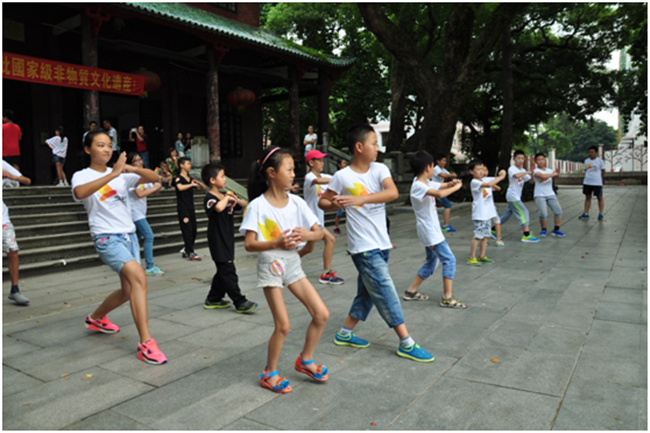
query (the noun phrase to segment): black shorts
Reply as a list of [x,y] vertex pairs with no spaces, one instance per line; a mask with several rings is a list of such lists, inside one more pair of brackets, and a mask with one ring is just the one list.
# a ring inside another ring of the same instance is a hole
[[13,166],[20,166],[20,159],[21,159],[20,155],[16,155],[18,156],[3,156],[3,160]]
[[602,195],[602,186],[586,185],[585,183],[583,186],[583,194],[589,196],[593,195],[597,197],[603,196]]

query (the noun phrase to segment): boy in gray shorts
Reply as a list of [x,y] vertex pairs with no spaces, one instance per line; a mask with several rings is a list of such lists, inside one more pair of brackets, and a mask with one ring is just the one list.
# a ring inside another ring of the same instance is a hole
[[562,218],[562,209],[553,189],[552,177],[560,177],[560,173],[547,167],[547,161],[544,153],[538,153],[534,156],[537,167],[533,172],[533,177],[535,182],[534,195],[535,201],[538,209],[541,228],[540,237],[545,237],[547,233],[547,204],[554,213],[554,228],[551,235],[558,237],[565,237],[564,233],[560,231],[560,226]]

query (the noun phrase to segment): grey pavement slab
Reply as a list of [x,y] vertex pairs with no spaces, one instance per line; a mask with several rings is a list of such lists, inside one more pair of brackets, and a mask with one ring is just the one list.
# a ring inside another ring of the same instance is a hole
[[[432,298],[428,302],[400,302],[410,335],[437,358],[432,364],[417,363],[396,356],[399,339],[374,309],[353,331],[372,344],[364,349],[334,345],[334,336],[344,322],[357,291],[357,272],[349,256],[345,255],[346,236],[337,236],[333,266],[347,282],[337,287],[317,283],[322,267],[322,242],[303,261],[303,269],[331,314],[315,352],[316,363],[328,365],[331,379],[322,385],[295,371],[293,365],[304,344],[310,313],[287,289],[283,292],[292,327],[280,355],[279,374],[290,380],[294,391],[284,396],[261,389],[258,378],[266,362],[268,341],[273,331],[273,319],[262,290],[257,288],[256,255],[244,251],[242,243],[235,246],[241,290],[260,307],[251,315],[237,315],[233,308],[209,311],[201,308],[215,270],[207,248],[199,249],[203,262],[187,262],[174,253],[156,257],[156,264],[166,272],[164,276],[148,278],[150,329],[170,361],[164,366],[151,366],[136,359],[137,333],[128,303],[108,315],[122,330],[116,335],[97,334],[84,328],[84,318],[118,285],[118,277],[105,266],[21,278],[21,288],[33,303],[24,309],[3,300],[3,429],[139,430],[143,429],[260,430],[444,430],[647,429],[647,191],[645,187],[606,188],[606,221],[578,221],[583,199],[580,188],[561,188],[559,197],[566,212],[563,229],[569,235],[562,239],[547,237],[537,244],[520,243],[521,229],[512,221],[502,227],[506,248],[495,248],[491,240],[487,255],[497,263],[476,269],[465,264],[473,231],[469,204],[454,206],[451,223],[459,231],[445,236],[458,261],[453,292],[470,306],[467,310],[444,309],[437,304],[442,293],[442,276],[438,270],[419,289]],[[398,248],[390,252],[389,269],[400,298],[424,260],[411,212],[391,215],[391,238]],[[532,217],[537,218],[534,203],[529,202]]]

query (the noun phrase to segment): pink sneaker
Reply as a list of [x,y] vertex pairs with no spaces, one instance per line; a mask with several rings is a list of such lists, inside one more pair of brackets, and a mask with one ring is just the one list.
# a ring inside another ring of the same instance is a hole
[[137,355],[138,359],[150,364],[158,364],[158,365],[167,363],[167,359],[165,355],[160,351],[156,342],[152,337],[151,339],[144,343],[138,345],[138,351]]
[[90,318],[89,314],[85,320],[87,329],[94,331],[111,334],[119,332],[119,327],[108,320],[106,316],[99,320],[94,320]]

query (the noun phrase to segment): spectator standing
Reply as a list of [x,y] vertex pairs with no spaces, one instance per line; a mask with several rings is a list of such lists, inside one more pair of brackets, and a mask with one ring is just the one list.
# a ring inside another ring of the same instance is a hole
[[129,141],[136,143],[136,149],[138,153],[139,153],[143,160],[144,167],[148,169],[150,168],[149,160],[148,141],[148,137],[145,133],[144,127],[141,125],[136,128],[131,129],[129,137]]
[[184,144],[184,149],[185,157],[189,159],[191,163],[191,155],[192,135],[190,132],[187,132],[185,137]]
[[84,141],[88,133],[96,129],[98,125],[96,121],[90,121],[88,130],[83,134],[82,138],[82,142]]
[[2,151],[3,159],[19,171],[20,159],[20,148],[19,143],[22,137],[22,132],[20,127],[13,122],[14,114],[12,110],[7,109],[3,111],[3,128]]
[[67,180],[63,167],[65,163],[65,159],[67,154],[68,140],[65,134],[63,126],[59,126],[55,131],[55,135],[44,142],[52,149],[53,157],[53,162],[55,165],[57,172],[58,182],[57,186],[70,186]]
[[183,135],[180,131],[177,135],[177,139],[174,147],[176,148],[178,155],[176,156],[180,157],[184,157],[184,150]]
[[308,125],[308,134],[304,137],[304,141],[303,142],[305,146],[305,156],[306,156],[308,152],[315,149],[316,147],[317,138],[317,134],[314,133],[314,129],[312,125]]
[[109,164],[114,164],[119,156],[119,151],[120,149],[118,141],[118,135],[116,129],[112,125],[109,119],[105,119],[103,122],[103,126],[109,136],[111,140],[111,144],[113,152],[111,159]]

